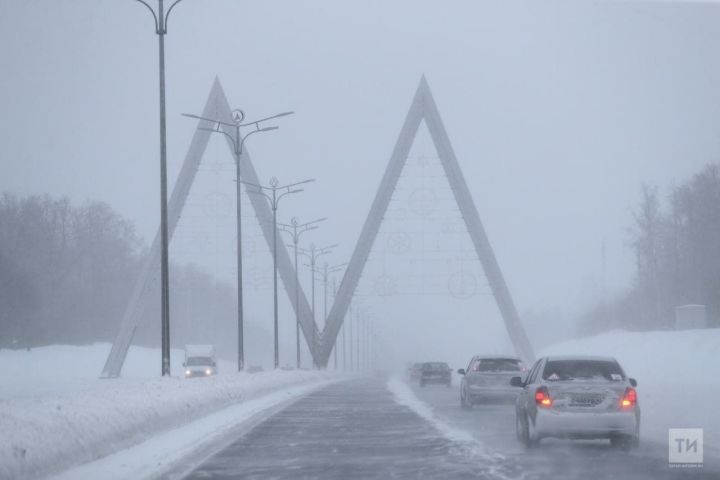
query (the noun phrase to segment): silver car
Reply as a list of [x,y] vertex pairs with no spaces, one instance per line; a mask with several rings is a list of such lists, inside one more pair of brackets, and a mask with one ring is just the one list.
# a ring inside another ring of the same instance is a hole
[[510,400],[514,401],[521,389],[510,385],[510,379],[515,376],[522,375],[526,370],[520,358],[508,356],[476,356],[471,359],[467,369],[459,369],[458,374],[462,375],[460,397],[461,406],[465,409],[471,409],[473,405],[486,400]]
[[510,384],[523,388],[516,402],[516,431],[518,439],[527,447],[535,446],[544,437],[583,439],[609,438],[613,446],[628,450],[637,446],[639,442],[640,410],[636,388],[637,381],[627,376],[615,358],[582,356],[553,356],[542,358],[536,362],[525,380],[518,376],[511,379]]

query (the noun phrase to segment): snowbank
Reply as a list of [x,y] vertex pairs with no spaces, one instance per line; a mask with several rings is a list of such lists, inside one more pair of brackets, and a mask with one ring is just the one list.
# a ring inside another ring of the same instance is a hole
[[[126,377],[109,380],[96,379],[109,345],[84,347],[47,347],[26,352],[1,352],[0,359],[3,373],[0,401],[0,478],[33,478],[93,460],[138,443],[162,431],[182,425],[234,404],[294,386],[323,382],[335,377],[332,373],[305,371],[275,371],[252,374],[231,373],[231,365],[221,366],[226,373],[214,377],[190,379],[178,378],[150,378]],[[158,372],[146,365],[139,369],[148,376]],[[152,367],[157,363],[158,353],[154,351]],[[101,358],[100,362],[87,361],[97,355]],[[133,373],[132,363],[127,372]],[[182,371],[176,367],[176,375]],[[181,362],[180,355],[174,355]]]
[[325,382],[313,382],[284,387],[280,390],[235,404],[187,424],[161,433],[131,447],[51,476],[48,480],[134,480],[168,478],[182,478],[200,464],[205,459],[218,452],[263,421],[302,396],[333,381],[329,380]]
[[[99,376],[111,347],[110,343],[98,343],[84,346],[55,345],[25,350],[0,350],[0,399],[52,394],[97,387]],[[132,346],[129,351],[122,372],[123,378],[156,378],[160,371],[160,354],[158,349]],[[174,375],[181,375],[184,353],[182,349],[172,349],[171,354],[171,370]],[[219,360],[219,370],[221,374],[234,372],[236,368],[235,364]]]
[[720,398],[720,382],[717,378],[717,366],[720,359],[720,329],[704,329],[700,330],[639,332],[613,331],[605,334],[558,343],[541,351],[538,355],[565,354],[607,355],[616,357],[629,376],[637,379],[639,383],[638,390],[642,413],[641,437],[667,445],[669,428],[703,428],[706,453],[713,452],[717,455],[720,450],[720,409],[717,405]]

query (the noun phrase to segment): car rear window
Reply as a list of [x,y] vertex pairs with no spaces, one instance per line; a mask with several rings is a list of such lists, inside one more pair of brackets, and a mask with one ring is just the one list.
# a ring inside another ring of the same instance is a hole
[[444,371],[449,369],[448,365],[445,363],[425,363],[423,366],[423,370],[438,371]]
[[519,359],[501,359],[480,359],[475,366],[474,371],[481,372],[517,372],[521,371],[521,364]]
[[592,360],[549,360],[546,364],[544,369],[542,379],[553,381],[578,380],[593,380],[620,381],[626,379],[619,365],[615,361]]

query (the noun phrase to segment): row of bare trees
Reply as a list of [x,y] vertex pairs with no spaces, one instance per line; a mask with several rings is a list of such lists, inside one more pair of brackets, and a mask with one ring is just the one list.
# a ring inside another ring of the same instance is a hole
[[[112,340],[117,332],[120,321],[147,250],[138,237],[132,224],[103,203],[92,201],[76,207],[66,198],[55,199],[47,196],[18,197],[7,193],[0,196],[0,348],[22,348],[52,344],[79,344]],[[216,282],[212,276],[195,267],[171,265],[173,325],[172,335],[175,347],[186,343],[215,343],[221,353],[233,354],[236,348],[234,339],[236,302],[232,286]],[[135,338],[136,342],[146,345],[157,345],[159,340],[159,309],[149,308]]]
[[710,164],[690,179],[672,189],[666,199],[661,197],[657,188],[643,186],[639,205],[633,214],[630,245],[635,254],[636,274],[633,286],[622,296],[610,302],[598,305],[585,315],[581,322],[582,333],[592,333],[619,327],[642,330],[672,328],[674,321],[674,306],[689,304],[701,304],[707,307],[708,319],[711,324],[720,324],[720,165]]

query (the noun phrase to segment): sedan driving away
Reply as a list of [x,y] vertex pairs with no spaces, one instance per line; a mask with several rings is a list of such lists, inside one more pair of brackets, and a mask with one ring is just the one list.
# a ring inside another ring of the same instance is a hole
[[451,370],[447,363],[443,362],[427,362],[422,364],[420,371],[420,377],[419,382],[422,387],[428,384],[442,384],[450,387],[452,383],[451,376]]
[[510,400],[514,401],[520,391],[518,387],[510,386],[510,379],[515,376],[520,375],[526,370],[520,359],[516,357],[500,356],[475,356],[470,361],[467,370],[459,369],[458,374],[462,375],[460,398],[462,408],[471,409],[474,404],[480,403],[484,400]]
[[537,361],[525,381],[519,376],[511,378],[511,385],[523,387],[516,403],[516,431],[518,439],[527,447],[533,447],[544,437],[583,439],[608,438],[613,446],[628,450],[637,446],[639,442],[640,410],[636,388],[636,379],[628,378],[616,359],[607,357],[569,356],[565,357],[546,357]]

